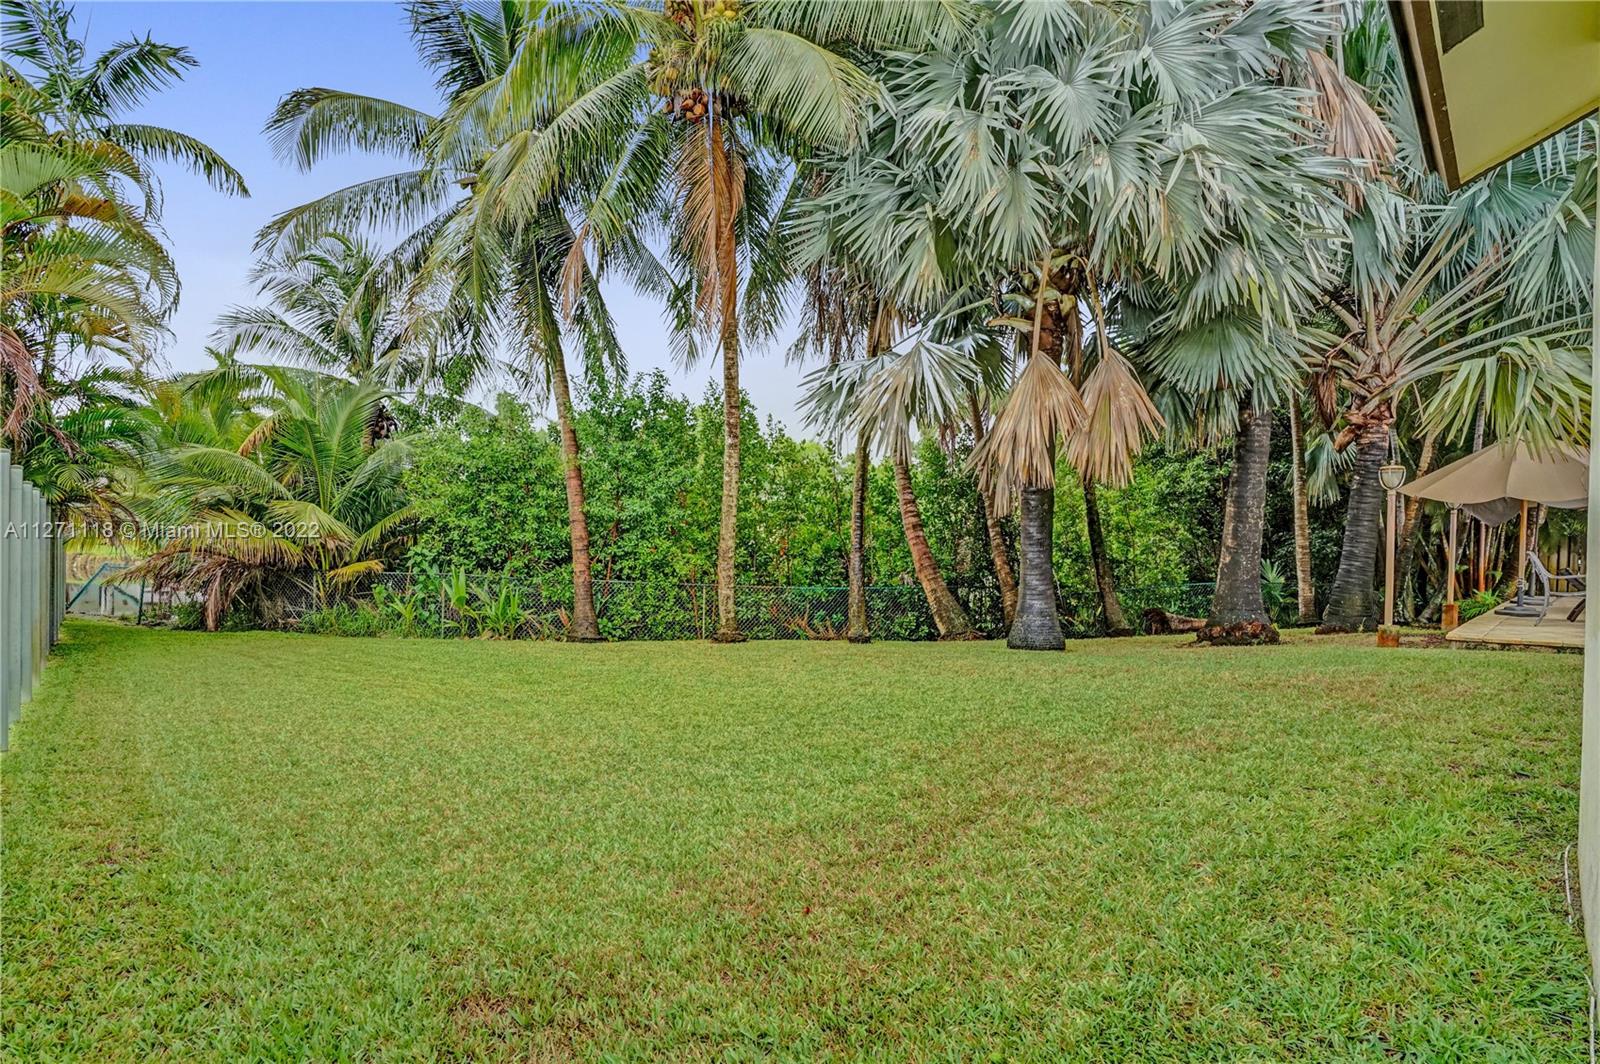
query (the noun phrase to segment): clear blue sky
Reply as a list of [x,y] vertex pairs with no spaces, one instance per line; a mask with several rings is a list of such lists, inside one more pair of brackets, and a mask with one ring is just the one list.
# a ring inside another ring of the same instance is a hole
[[[182,294],[166,359],[176,369],[199,366],[215,318],[230,305],[254,301],[248,278],[254,232],[278,212],[351,182],[402,168],[395,160],[376,156],[333,159],[307,174],[275,160],[260,128],[281,95],[298,87],[323,86],[372,94],[437,111],[437,96],[408,39],[403,10],[390,3],[212,2],[80,2],[77,21],[95,51],[132,33],[150,32],[159,42],[187,45],[201,64],[183,82],[152,100],[136,118],[186,131],[217,149],[243,174],[252,194],[249,199],[228,198],[210,190],[204,181],[172,170],[162,172],[166,197],[164,222],[180,271]],[[665,368],[684,391],[697,399],[719,371],[707,362],[686,371],[673,366],[660,307],[614,285],[608,294],[632,371]],[[763,415],[774,414],[794,430],[800,429],[794,410],[800,369],[783,364],[786,340],[746,355],[743,384]]]

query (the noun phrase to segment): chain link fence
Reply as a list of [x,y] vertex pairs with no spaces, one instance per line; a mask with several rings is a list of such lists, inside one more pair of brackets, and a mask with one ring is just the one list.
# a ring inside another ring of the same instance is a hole
[[[401,572],[378,573],[359,587],[345,589],[345,602],[319,606],[308,593],[288,611],[302,630],[362,634],[366,628],[445,637],[484,636],[512,639],[562,639],[569,624],[572,602],[570,575],[564,571],[532,578],[485,574],[439,577]],[[611,640],[668,640],[709,638],[717,629],[715,585],[708,582],[601,580],[594,582],[597,620],[602,636]],[[841,639],[847,627],[848,588],[840,586],[737,585],[736,607],[740,632],[752,639]],[[932,640],[938,633],[921,588],[918,584],[878,584],[867,587],[868,629],[875,640]],[[1154,607],[1181,614],[1204,616],[1214,587],[1208,582],[1121,589],[1121,599],[1130,621],[1136,625],[1145,609]],[[1002,597],[992,579],[956,577],[948,585],[980,635],[992,638],[1005,636]],[[1100,634],[1097,619],[1063,610],[1062,624],[1069,637]]]
[[[375,576],[361,595],[395,627],[444,636],[489,635],[505,638],[561,638],[567,629],[573,601],[569,575],[561,574],[545,578],[509,578],[496,575],[439,580],[407,573],[386,573]],[[596,580],[594,587],[597,620],[602,636],[611,640],[668,640],[709,638],[717,629],[716,589],[713,583],[615,580]],[[737,585],[736,606],[740,632],[750,639],[841,639],[847,625],[848,588],[840,586]],[[867,588],[869,627],[874,638],[915,640],[936,638],[937,633],[920,585],[877,585]],[[1004,630],[999,592],[981,582],[952,581],[951,588],[981,634],[998,635]],[[297,612],[303,622],[311,611],[309,602]]]
[[[268,623],[230,614],[225,628],[288,627],[308,632],[349,635],[397,634],[443,638],[562,639],[568,630],[572,604],[571,572],[559,569],[536,575],[382,572],[319,594],[310,580],[290,585]],[[597,619],[602,636],[609,640],[674,640],[710,638],[718,626],[714,583],[601,579],[594,582]],[[842,586],[739,585],[735,591],[739,630],[750,639],[841,639],[847,627],[848,589]],[[198,625],[200,606],[186,596],[122,577],[127,564],[96,559],[89,565],[75,558],[67,577],[67,608],[74,614],[186,626]],[[869,633],[879,640],[933,640],[938,633],[919,584],[876,584],[867,588]],[[1206,616],[1215,586],[1211,582],[1119,586],[1118,595],[1129,624],[1141,629],[1145,610],[1155,609],[1186,616]],[[947,583],[980,635],[997,639],[1006,635],[1001,594],[992,578],[955,576]],[[1061,623],[1068,638],[1102,634],[1097,609],[1062,599]]]

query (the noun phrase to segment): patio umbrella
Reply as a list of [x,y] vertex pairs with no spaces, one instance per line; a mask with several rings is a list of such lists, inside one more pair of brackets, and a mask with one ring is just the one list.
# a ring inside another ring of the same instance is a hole
[[[1500,612],[1523,611],[1521,586],[1527,537],[1527,504],[1531,502],[1554,508],[1580,508],[1588,505],[1588,450],[1557,443],[1536,447],[1522,441],[1496,443],[1398,488],[1401,493],[1463,507],[1487,524],[1499,524],[1520,510],[1521,520],[1517,561],[1517,603]],[[1453,559],[1448,599],[1453,601]]]
[[1524,442],[1494,444],[1402,486],[1398,490],[1407,495],[1463,506],[1479,506],[1508,500],[1537,503],[1556,508],[1580,508],[1588,504],[1588,450],[1558,444],[1536,448]]

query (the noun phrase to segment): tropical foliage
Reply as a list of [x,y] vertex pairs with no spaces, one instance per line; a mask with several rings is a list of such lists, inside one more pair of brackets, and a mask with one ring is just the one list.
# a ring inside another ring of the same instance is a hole
[[76,33],[74,11],[56,0],[0,3],[0,407],[0,437],[59,510],[103,515],[118,508],[118,472],[133,456],[132,384],[151,361],[179,294],[177,273],[162,239],[160,167],[174,164],[203,175],[220,192],[244,195],[242,177],[211,148],[179,131],[126,120],[127,113],[183,76],[196,62],[186,48],[131,37],[92,57]]
[[154,419],[143,488],[134,502],[149,552],[131,574],[186,592],[203,603],[205,627],[216,629],[235,608],[268,624],[279,619],[288,606],[328,603],[401,556],[413,514],[400,489],[407,445],[399,439],[374,439],[368,429],[386,396],[378,387],[288,368],[223,366],[215,372],[188,382],[181,395],[168,397],[164,415]]
[[[0,82],[0,395],[6,440],[59,507],[87,518],[133,513],[145,522],[141,571],[195,599],[210,627],[236,616],[269,622],[311,607],[334,630],[393,568],[559,584],[565,638],[602,637],[598,585],[714,583],[718,640],[741,639],[740,583],[848,587],[846,638],[867,639],[870,585],[914,584],[942,637],[1004,632],[1016,648],[1059,648],[1066,633],[1129,630],[1147,606],[1203,615],[1221,631],[1320,617],[1335,630],[1376,624],[1377,465],[1394,458],[1420,473],[1492,440],[1587,443],[1596,126],[1584,122],[1454,195],[1424,171],[1385,12],[1372,3],[947,0],[923,3],[785,0],[498,4],[413,0],[404,13],[439,106],[422,109],[340,88],[290,88],[264,130],[280,159],[311,172],[339,153],[387,154],[400,165],[280,213],[258,233],[255,299],[215,323],[211,369],[164,376],[158,358],[180,286],[161,232],[161,168],[178,164],[238,194],[240,176],[203,143],[126,117],[195,63],[185,49],[135,38],[91,56],[66,5],[4,0],[6,70]],[[660,306],[672,350],[686,366],[715,354],[719,381],[693,402],[657,376],[629,379],[606,297],[626,288]],[[798,382],[810,441],[759,419],[739,385],[742,364],[793,326],[792,358],[822,361]],[[1442,515],[1412,500],[1399,530],[1403,616],[1429,616],[1449,561],[1426,547]],[[512,631],[529,605],[506,589],[465,580],[458,612],[479,633]],[[1516,558],[1505,531],[1476,537],[1469,586],[1486,593]],[[372,607],[407,629],[408,598]]]

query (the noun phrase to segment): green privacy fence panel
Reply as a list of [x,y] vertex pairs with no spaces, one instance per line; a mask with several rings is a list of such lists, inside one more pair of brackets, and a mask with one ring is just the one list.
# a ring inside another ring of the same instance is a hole
[[9,749],[11,728],[36,690],[52,646],[57,642],[65,601],[65,542],[56,534],[47,500],[24,478],[22,468],[12,463],[10,452],[0,448],[0,750]]

